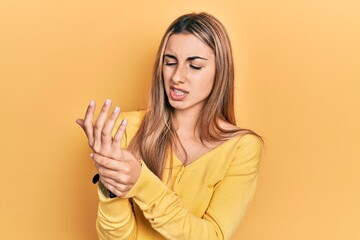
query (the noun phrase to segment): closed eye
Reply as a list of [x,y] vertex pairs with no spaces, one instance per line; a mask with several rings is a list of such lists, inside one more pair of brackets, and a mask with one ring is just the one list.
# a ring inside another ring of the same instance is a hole
[[177,58],[173,55],[169,54],[165,54],[163,58],[164,58],[164,65],[167,66],[173,66],[177,64]]
[[192,69],[199,70],[203,68],[201,67],[200,67],[190,64],[190,66]]
[[177,64],[176,62],[165,62],[164,65],[169,66],[173,66]]

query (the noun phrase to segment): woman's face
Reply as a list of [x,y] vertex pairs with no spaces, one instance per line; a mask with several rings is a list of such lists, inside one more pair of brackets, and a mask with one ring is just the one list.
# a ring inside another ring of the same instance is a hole
[[163,76],[165,89],[170,105],[176,110],[192,110],[199,111],[203,106],[212,89],[214,83],[215,69],[215,56],[212,50],[204,43],[193,34],[180,33],[178,34],[172,34],[169,38],[165,50],[163,58]]

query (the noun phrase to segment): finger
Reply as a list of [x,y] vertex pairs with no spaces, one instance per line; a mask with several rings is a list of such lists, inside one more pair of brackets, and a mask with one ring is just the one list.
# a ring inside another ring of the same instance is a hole
[[98,170],[100,166],[94,159],[94,153],[90,153],[90,157],[94,162],[95,168]]
[[[82,122],[82,126],[87,136],[90,147],[94,146],[93,145],[94,140],[93,129],[93,121],[96,104],[94,100],[91,100],[88,107],[83,121]],[[80,122],[81,124],[81,121]]]
[[[119,183],[107,178],[104,177],[102,178],[104,182],[102,183],[106,182],[106,184],[113,186],[117,191],[122,192],[126,192],[130,190],[131,188],[131,186],[125,184]],[[105,179],[107,180],[104,180]]]
[[123,136],[125,132],[128,121],[127,123],[127,119],[123,119],[119,127],[118,128],[113,140],[113,146],[117,148],[121,149],[121,145]]
[[82,128],[85,132],[84,125],[84,120],[82,119],[77,119],[76,122],[81,128],[82,126]]
[[105,187],[110,191],[113,193],[117,196],[125,196],[128,191],[130,191],[131,188],[132,187],[125,184],[119,183],[110,179],[105,177],[101,177],[100,179]]
[[114,197],[115,194],[115,197],[121,197],[125,196],[124,193],[118,191],[115,186],[109,184],[105,184],[103,183],[106,188],[109,192],[109,196],[112,197]]
[[121,162],[111,158],[105,157],[101,155],[93,153],[91,153],[90,156],[94,161],[96,169],[97,168],[99,172],[101,167],[102,169],[102,171],[107,171],[112,173],[113,174],[108,173],[105,175],[110,176],[115,175],[114,171],[117,171],[122,170],[123,166],[122,167],[123,163]]
[[111,106],[111,100],[109,99],[107,99],[102,107],[102,108],[96,121],[94,128],[94,148],[98,151],[100,150],[101,146],[101,133],[103,129],[109,110]]
[[115,171],[111,169],[106,168],[100,165],[98,169],[99,174],[104,177],[114,180],[114,181],[123,183],[125,182],[121,180],[122,175],[119,171]]
[[107,164],[111,166],[111,168],[110,168],[103,166],[104,162],[99,161],[100,158],[95,157],[96,161],[95,165],[97,166],[98,174],[99,172],[100,176],[105,177],[114,181],[118,183],[127,184],[131,182],[130,179],[130,173],[129,169],[125,166],[126,163],[119,161],[118,161],[111,159],[109,159],[113,161],[110,164],[106,161],[105,164],[106,166]]
[[[107,192],[108,193],[105,193],[103,192],[104,195],[108,197],[111,193],[117,196],[114,192],[115,191],[115,187],[107,182],[107,181],[104,180],[104,178],[100,178],[100,180],[103,186],[106,188]],[[112,189],[112,191],[108,190],[111,189]]]
[[113,180],[104,176],[100,175],[100,180],[105,186],[110,185],[115,186],[116,182]]
[[120,111],[120,108],[116,106],[113,112],[108,120],[105,125],[102,131],[101,137],[102,147],[106,148],[106,147],[110,148],[112,143],[112,132],[119,115]]

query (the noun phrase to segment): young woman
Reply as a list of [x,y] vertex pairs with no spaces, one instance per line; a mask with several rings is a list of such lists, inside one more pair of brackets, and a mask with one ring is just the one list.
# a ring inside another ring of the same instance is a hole
[[[226,31],[221,23],[208,13],[182,15],[170,25],[161,42],[155,64],[149,105],[146,111],[121,113],[117,106],[110,115],[111,99],[106,101],[94,122],[95,101],[90,102],[84,119],[78,119],[77,123],[84,129],[93,152],[91,156],[100,175],[98,196],[100,200],[98,209],[97,230],[100,239],[192,239],[197,240],[220,239],[230,239],[247,209],[255,190],[262,145],[261,138],[253,132],[236,126],[233,103],[234,75],[231,47]],[[117,125],[117,118],[124,119]]]

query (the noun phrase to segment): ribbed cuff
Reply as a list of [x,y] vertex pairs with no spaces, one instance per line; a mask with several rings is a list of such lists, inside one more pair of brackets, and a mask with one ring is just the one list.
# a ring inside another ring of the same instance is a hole
[[132,212],[130,203],[128,199],[118,198],[106,198],[102,193],[100,189],[98,187],[98,194],[100,202],[99,203],[99,211],[101,211],[101,214],[111,219],[122,218],[123,216],[127,216],[131,210]]
[[140,206],[138,207],[142,208],[149,205],[165,193],[169,188],[147,167],[145,163],[143,163],[142,166],[140,175],[138,180],[133,187],[125,197],[128,198],[132,197],[136,202]]

